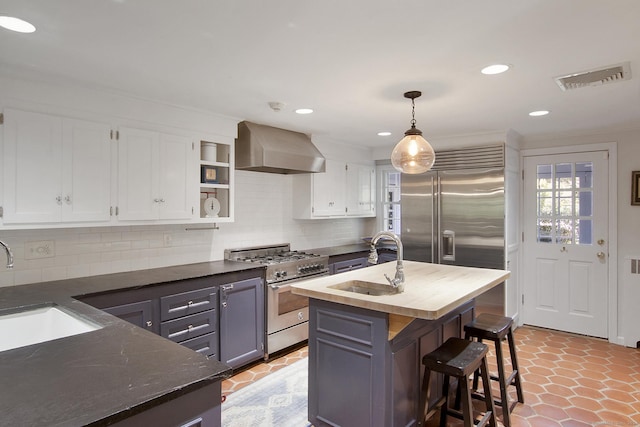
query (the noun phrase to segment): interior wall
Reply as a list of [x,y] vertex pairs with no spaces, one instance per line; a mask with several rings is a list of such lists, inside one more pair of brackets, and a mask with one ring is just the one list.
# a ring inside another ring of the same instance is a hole
[[631,259],[640,259],[640,206],[634,206],[630,205],[631,191],[631,172],[640,170],[640,129],[635,130],[593,132],[588,134],[575,135],[551,136],[523,139],[522,149],[528,149],[615,142],[617,146],[617,164],[611,166],[616,169],[618,190],[617,199],[617,225],[618,283],[612,285],[617,286],[617,297],[618,317],[617,321],[618,337],[610,337],[610,339],[617,339],[627,346],[636,347],[636,343],[640,340],[640,311],[638,307],[640,300],[640,274],[631,274]]

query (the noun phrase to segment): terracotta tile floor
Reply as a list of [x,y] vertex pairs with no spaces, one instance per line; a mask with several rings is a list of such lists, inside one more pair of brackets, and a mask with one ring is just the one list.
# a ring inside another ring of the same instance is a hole
[[[514,334],[516,339],[518,360],[520,365],[524,391],[525,403],[516,405],[511,415],[512,427],[543,427],[640,426],[640,350],[610,344],[604,340],[525,326],[517,329]],[[307,356],[308,350],[304,347],[270,362],[257,364],[223,382],[223,396],[228,394],[280,368]],[[448,427],[462,426],[462,422],[449,417]],[[491,353],[489,357],[490,370],[495,374],[495,357]],[[515,387],[509,387],[510,401],[516,401]],[[438,425],[438,415],[429,420],[427,427]],[[499,396],[498,384],[492,381],[493,396]],[[499,422],[501,420],[501,409],[496,407]],[[506,360],[506,371],[510,372],[509,359]],[[482,403],[473,401],[475,406],[482,409]],[[509,353],[504,342],[504,352]]]
[[246,386],[259,379],[288,365],[305,358],[308,356],[308,347],[304,346],[294,349],[288,353],[274,358],[267,362],[259,362],[250,366],[235,374],[228,379],[222,382],[222,395],[226,396]]

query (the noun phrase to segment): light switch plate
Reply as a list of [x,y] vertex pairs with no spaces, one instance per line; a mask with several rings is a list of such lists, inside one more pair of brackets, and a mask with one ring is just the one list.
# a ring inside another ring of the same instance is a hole
[[54,257],[55,255],[55,245],[54,241],[38,241],[34,242],[25,242],[25,259],[29,260],[34,259]]

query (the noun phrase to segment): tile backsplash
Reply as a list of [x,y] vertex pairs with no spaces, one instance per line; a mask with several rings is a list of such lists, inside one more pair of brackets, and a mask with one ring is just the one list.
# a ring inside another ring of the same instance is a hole
[[9,245],[13,251],[15,267],[11,270],[4,269],[4,261],[0,252],[0,286],[7,286],[184,264],[223,259],[224,249],[278,243],[291,243],[292,249],[305,249],[355,243],[376,232],[375,218],[359,219],[292,220],[292,176],[236,171],[235,222],[218,224],[218,230],[204,230],[208,225],[189,226],[181,225],[151,225],[58,229],[0,231],[0,239]]

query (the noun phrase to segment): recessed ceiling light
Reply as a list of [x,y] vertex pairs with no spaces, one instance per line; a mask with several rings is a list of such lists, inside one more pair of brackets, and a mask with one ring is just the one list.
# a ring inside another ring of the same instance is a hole
[[529,113],[529,116],[535,117],[542,116],[549,114],[549,111],[545,110],[539,110],[537,111],[533,111]]
[[307,108],[301,108],[294,111],[298,114],[309,114],[313,113],[313,109]]
[[0,16],[0,26],[6,29],[17,32],[26,33],[31,33],[36,31],[35,26],[28,22],[18,18],[7,16]]
[[510,69],[510,66],[505,64],[494,64],[486,67],[481,70],[481,73],[486,75],[490,75],[503,73]]
[[380,136],[390,136],[391,134],[391,132],[385,131],[381,132],[378,132],[377,135]]

